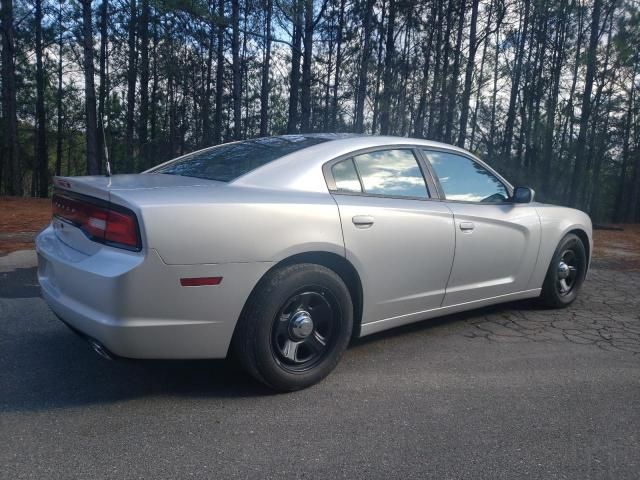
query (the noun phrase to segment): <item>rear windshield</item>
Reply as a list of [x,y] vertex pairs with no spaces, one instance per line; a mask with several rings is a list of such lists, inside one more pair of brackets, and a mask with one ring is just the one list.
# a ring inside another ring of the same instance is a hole
[[260,138],[216,146],[184,156],[148,171],[150,173],[169,174],[227,182],[231,181],[245,174],[276,159],[305,148],[325,142],[332,138],[320,136],[288,135],[284,136]]

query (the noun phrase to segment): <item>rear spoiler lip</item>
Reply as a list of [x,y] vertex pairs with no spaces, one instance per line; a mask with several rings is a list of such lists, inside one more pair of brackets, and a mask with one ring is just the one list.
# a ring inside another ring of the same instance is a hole
[[[95,177],[75,177],[53,176],[53,182],[54,190],[57,189],[71,193],[84,195],[91,198],[94,198],[106,201],[110,201],[110,183],[107,178],[107,182],[105,183],[100,182],[95,184]],[[106,177],[99,177],[101,179]]]

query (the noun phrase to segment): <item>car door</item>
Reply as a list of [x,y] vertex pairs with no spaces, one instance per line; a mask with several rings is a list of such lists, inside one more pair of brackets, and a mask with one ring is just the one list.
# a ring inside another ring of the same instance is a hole
[[491,298],[526,290],[535,267],[540,243],[541,228],[538,214],[530,204],[517,204],[510,201],[509,187],[493,172],[474,158],[462,154],[433,149],[422,149],[437,180],[440,192],[454,216],[456,244],[454,261],[443,304],[449,306]]
[[417,149],[395,147],[362,151],[356,154],[340,158],[324,167],[331,192],[339,208],[347,257],[359,271],[363,289],[363,324],[411,314],[440,307],[452,265],[455,241],[452,213],[443,203],[431,200],[430,193],[435,193],[435,185],[429,175],[430,189],[425,180]]

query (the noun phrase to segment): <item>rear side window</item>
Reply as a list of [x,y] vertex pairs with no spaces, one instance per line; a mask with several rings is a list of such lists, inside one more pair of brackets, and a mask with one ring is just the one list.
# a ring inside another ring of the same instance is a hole
[[337,191],[344,192],[361,193],[362,189],[360,181],[352,158],[340,162],[332,166],[332,175],[333,175]]
[[509,194],[504,184],[493,174],[478,163],[466,157],[450,153],[425,150],[424,152],[433,168],[439,180],[447,200],[490,203],[498,203],[507,201]]
[[296,135],[262,138],[220,145],[187,155],[150,170],[149,173],[155,173],[176,175],[228,182],[270,162],[284,156],[311,146],[328,141],[331,137]]
[[428,192],[422,172],[412,151],[407,149],[391,149],[357,155],[353,159],[363,185],[365,193],[399,197],[428,198]]

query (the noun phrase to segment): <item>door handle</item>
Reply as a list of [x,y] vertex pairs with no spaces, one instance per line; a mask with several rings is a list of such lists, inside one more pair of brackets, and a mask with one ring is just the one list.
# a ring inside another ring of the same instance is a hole
[[470,222],[466,221],[464,222],[460,222],[459,224],[459,228],[463,231],[470,231],[474,230],[475,226],[473,222]]
[[369,215],[357,215],[352,217],[352,221],[355,226],[359,228],[368,228],[372,226],[374,222],[374,217]]

